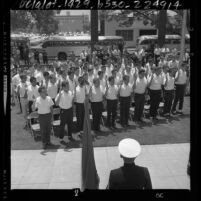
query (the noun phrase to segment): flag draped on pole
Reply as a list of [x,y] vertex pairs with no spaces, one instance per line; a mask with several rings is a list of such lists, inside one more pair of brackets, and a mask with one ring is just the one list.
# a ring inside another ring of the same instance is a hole
[[92,141],[91,130],[90,120],[89,113],[89,107],[88,98],[86,98],[85,105],[85,109],[84,128],[84,133],[82,139],[82,178],[81,191],[83,191],[86,189],[98,189],[99,185],[99,178],[97,172],[94,158],[94,154]]

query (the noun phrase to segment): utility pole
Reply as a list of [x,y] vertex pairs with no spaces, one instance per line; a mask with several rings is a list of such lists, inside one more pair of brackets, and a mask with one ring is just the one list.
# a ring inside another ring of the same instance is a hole
[[94,45],[98,42],[98,10],[91,10],[91,59],[92,57],[92,53],[94,49]]
[[187,10],[184,10],[183,13],[182,29],[181,45],[180,54],[180,66],[183,61],[183,59],[185,44],[185,38],[186,24]]

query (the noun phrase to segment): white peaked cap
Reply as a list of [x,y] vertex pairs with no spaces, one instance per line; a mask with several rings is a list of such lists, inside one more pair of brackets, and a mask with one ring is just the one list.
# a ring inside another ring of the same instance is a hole
[[124,139],[119,142],[118,149],[121,155],[126,158],[133,158],[137,157],[140,153],[141,151],[141,147],[138,141],[135,140],[130,138],[125,138],[127,139]]

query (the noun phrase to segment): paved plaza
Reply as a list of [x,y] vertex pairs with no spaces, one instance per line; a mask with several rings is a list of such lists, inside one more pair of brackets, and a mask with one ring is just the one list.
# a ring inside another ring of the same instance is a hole
[[[65,189],[80,188],[81,182],[81,148],[75,148],[71,149],[43,150],[11,150],[11,189]],[[190,147],[190,143],[183,143],[179,144],[149,145],[142,146],[142,152],[136,160],[137,165],[148,167],[152,182],[153,189],[190,189],[190,179],[186,172]],[[99,188],[104,189],[106,188],[108,181],[110,170],[121,166],[123,162],[119,155],[118,148],[116,147],[94,147],[94,153],[97,171],[100,178],[100,183]]]

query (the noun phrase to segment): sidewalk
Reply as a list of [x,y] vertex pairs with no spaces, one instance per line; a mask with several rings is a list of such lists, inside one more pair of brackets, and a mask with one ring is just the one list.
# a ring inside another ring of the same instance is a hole
[[[65,189],[80,188],[81,180],[81,148],[75,149],[41,150],[11,150],[11,189]],[[151,177],[153,189],[190,189],[190,179],[186,173],[190,147],[190,143],[186,143],[182,144],[149,145],[142,146],[142,151],[140,156],[136,159],[135,164],[148,167]],[[97,171],[100,178],[100,183],[99,188],[104,189],[106,188],[108,181],[110,170],[122,166],[123,162],[119,155],[117,147],[103,147],[101,148],[94,148],[94,152]]]

